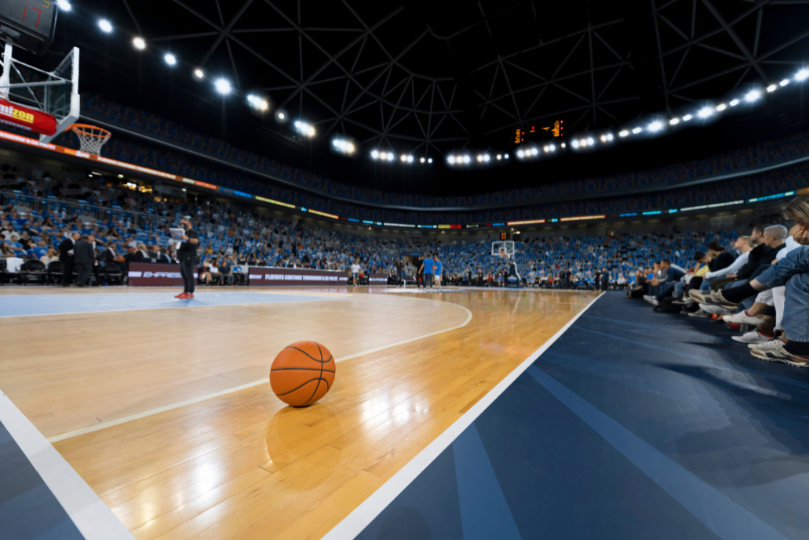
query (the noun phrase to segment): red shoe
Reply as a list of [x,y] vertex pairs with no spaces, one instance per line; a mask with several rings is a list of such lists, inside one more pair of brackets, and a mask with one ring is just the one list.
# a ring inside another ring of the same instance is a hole
[[193,299],[194,297],[195,296],[191,293],[189,293],[186,295],[186,299]]
[[180,299],[187,299],[189,298],[189,294],[187,293],[182,293],[182,294],[175,297],[175,298]]
[[179,299],[183,297],[183,296],[187,294],[188,293],[182,292],[184,293],[181,293],[175,296],[175,298]]

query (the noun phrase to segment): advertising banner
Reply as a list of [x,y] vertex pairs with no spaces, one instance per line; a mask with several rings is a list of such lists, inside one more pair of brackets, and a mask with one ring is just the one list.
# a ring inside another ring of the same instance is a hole
[[53,115],[37,110],[14,104],[5,99],[0,99],[0,122],[37,133],[50,136],[55,134],[57,129],[57,123],[56,119]]
[[[311,285],[327,286],[334,285],[348,285],[348,276],[345,272],[317,270],[282,268],[256,267],[249,267],[248,284],[253,287],[269,287]],[[368,284],[376,286],[387,284],[387,274],[371,274]]]
[[[129,286],[176,286],[183,287],[183,281],[181,276],[179,264],[161,264],[139,263],[133,263],[129,264],[128,281]],[[197,278],[198,274],[195,272],[193,277]]]

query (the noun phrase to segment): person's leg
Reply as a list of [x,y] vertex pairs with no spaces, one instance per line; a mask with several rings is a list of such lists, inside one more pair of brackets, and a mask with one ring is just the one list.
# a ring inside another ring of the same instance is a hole
[[190,257],[186,260],[187,268],[187,276],[188,281],[187,285],[189,289],[188,293],[193,295],[195,289],[195,283],[194,272],[196,264],[196,257]]
[[680,299],[683,297],[684,293],[684,288],[686,284],[682,281],[678,281],[674,286],[674,290],[672,295],[674,299]]
[[699,290],[702,291],[709,291],[712,280],[708,279],[703,279],[701,285],[700,283]]
[[776,311],[775,324],[774,329],[781,330],[785,303],[785,286],[780,286],[772,289],[773,293],[773,304]]
[[669,295],[673,292],[675,287],[675,283],[667,282],[657,287],[657,293],[655,296],[659,301]]
[[73,269],[74,265],[71,259],[68,258],[63,264],[62,267],[63,272],[62,275],[62,285],[66,287],[70,285],[73,280]]

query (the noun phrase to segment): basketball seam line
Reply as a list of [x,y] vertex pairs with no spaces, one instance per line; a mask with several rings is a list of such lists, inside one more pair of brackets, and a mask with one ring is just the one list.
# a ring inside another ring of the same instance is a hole
[[271,369],[271,372],[277,371],[290,370],[305,370],[318,371],[330,373],[335,373],[335,371],[333,370],[327,370],[316,368],[274,368],[276,369]]
[[297,390],[314,381],[317,380],[319,381],[322,380],[325,382],[325,379],[319,378],[317,379],[311,379],[307,381],[301,385],[283,394],[275,394],[278,396],[284,396],[289,394]]
[[[291,349],[296,350],[304,354],[315,362],[324,363],[322,359],[322,352],[321,355],[321,359],[319,360],[313,357],[304,351],[296,347],[293,347],[289,346],[291,347],[286,347],[286,349]],[[328,359],[327,361],[324,362],[328,362]]]
[[317,385],[312,395],[307,401],[306,404],[308,405],[317,393],[320,384],[320,380],[322,380],[323,368],[323,357],[322,350],[317,342],[313,342],[319,350],[321,365],[320,373]]

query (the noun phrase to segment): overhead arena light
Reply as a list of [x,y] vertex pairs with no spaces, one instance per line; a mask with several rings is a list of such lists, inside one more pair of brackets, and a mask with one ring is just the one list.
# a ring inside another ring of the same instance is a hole
[[451,155],[447,157],[447,159],[450,164],[455,164],[456,162],[455,156]]
[[638,127],[637,127],[632,130],[633,135],[634,134],[638,134],[642,132],[642,128]]
[[789,83],[790,82],[789,79],[784,79],[779,83],[781,87],[787,86]]
[[307,123],[300,121],[296,121],[294,125],[297,131],[304,135],[308,137],[313,137],[315,134],[315,128]]
[[198,79],[203,79],[204,77],[204,72],[202,69],[198,68],[197,67],[194,71],[194,76]]
[[168,65],[172,66],[176,65],[177,61],[175,56],[173,54],[169,53],[164,56],[165,61]]
[[342,139],[335,139],[331,142],[335,148],[342,153],[347,154],[353,154],[355,150],[354,144],[350,141]]
[[752,90],[746,94],[744,99],[748,102],[753,102],[757,100],[761,97],[761,92],[757,90]]
[[432,158],[428,158],[427,162],[429,163],[427,164],[431,164],[433,161],[433,159]]
[[723,103],[721,104],[720,104],[716,107],[716,111],[721,112],[727,109],[727,105]]
[[573,140],[571,144],[574,149],[578,149],[580,147],[581,143],[577,140]]
[[691,120],[693,118],[692,115],[688,114],[684,116],[683,116],[682,120],[685,122],[687,122]]
[[768,93],[774,92],[778,87],[778,86],[774,84],[770,84],[766,89]]
[[141,37],[135,37],[133,40],[133,44],[136,49],[141,50],[145,50],[146,46],[145,40]]
[[730,101],[729,104],[731,107],[734,107],[740,103],[741,102],[737,99],[734,99]]
[[808,78],[809,76],[809,69],[800,69],[795,76],[795,80],[798,81],[802,81]]
[[286,118],[286,116],[284,112],[278,112],[277,117],[280,120],[285,120]]
[[670,125],[676,125],[680,123],[680,119],[678,118],[673,118],[669,121]]
[[509,159],[509,154],[505,153],[507,154],[504,154],[504,159],[507,159],[505,160]]
[[502,155],[501,154],[498,154],[497,153],[496,158],[499,162],[502,158]]
[[619,137],[623,137],[622,138],[627,136],[631,133],[627,130],[621,130],[619,133]]
[[709,107],[703,107],[698,113],[699,117],[704,119],[709,117],[713,114],[714,110],[713,108]]
[[420,157],[420,163],[424,164],[426,160],[425,159],[423,156],[421,159]]
[[56,2],[60,10],[67,12],[69,12],[72,10],[72,6],[68,0],[57,0]]
[[525,155],[524,151],[522,150],[518,150],[517,154],[518,158],[523,158]]
[[377,150],[373,150],[371,153],[372,158],[374,159],[378,159],[379,157],[379,153]]
[[112,25],[109,21],[105,19],[102,19],[98,21],[98,25],[101,30],[105,33],[111,33],[113,29]]
[[225,95],[229,94],[232,90],[231,84],[228,80],[221,78],[215,81],[214,85],[217,91],[221,94]]

